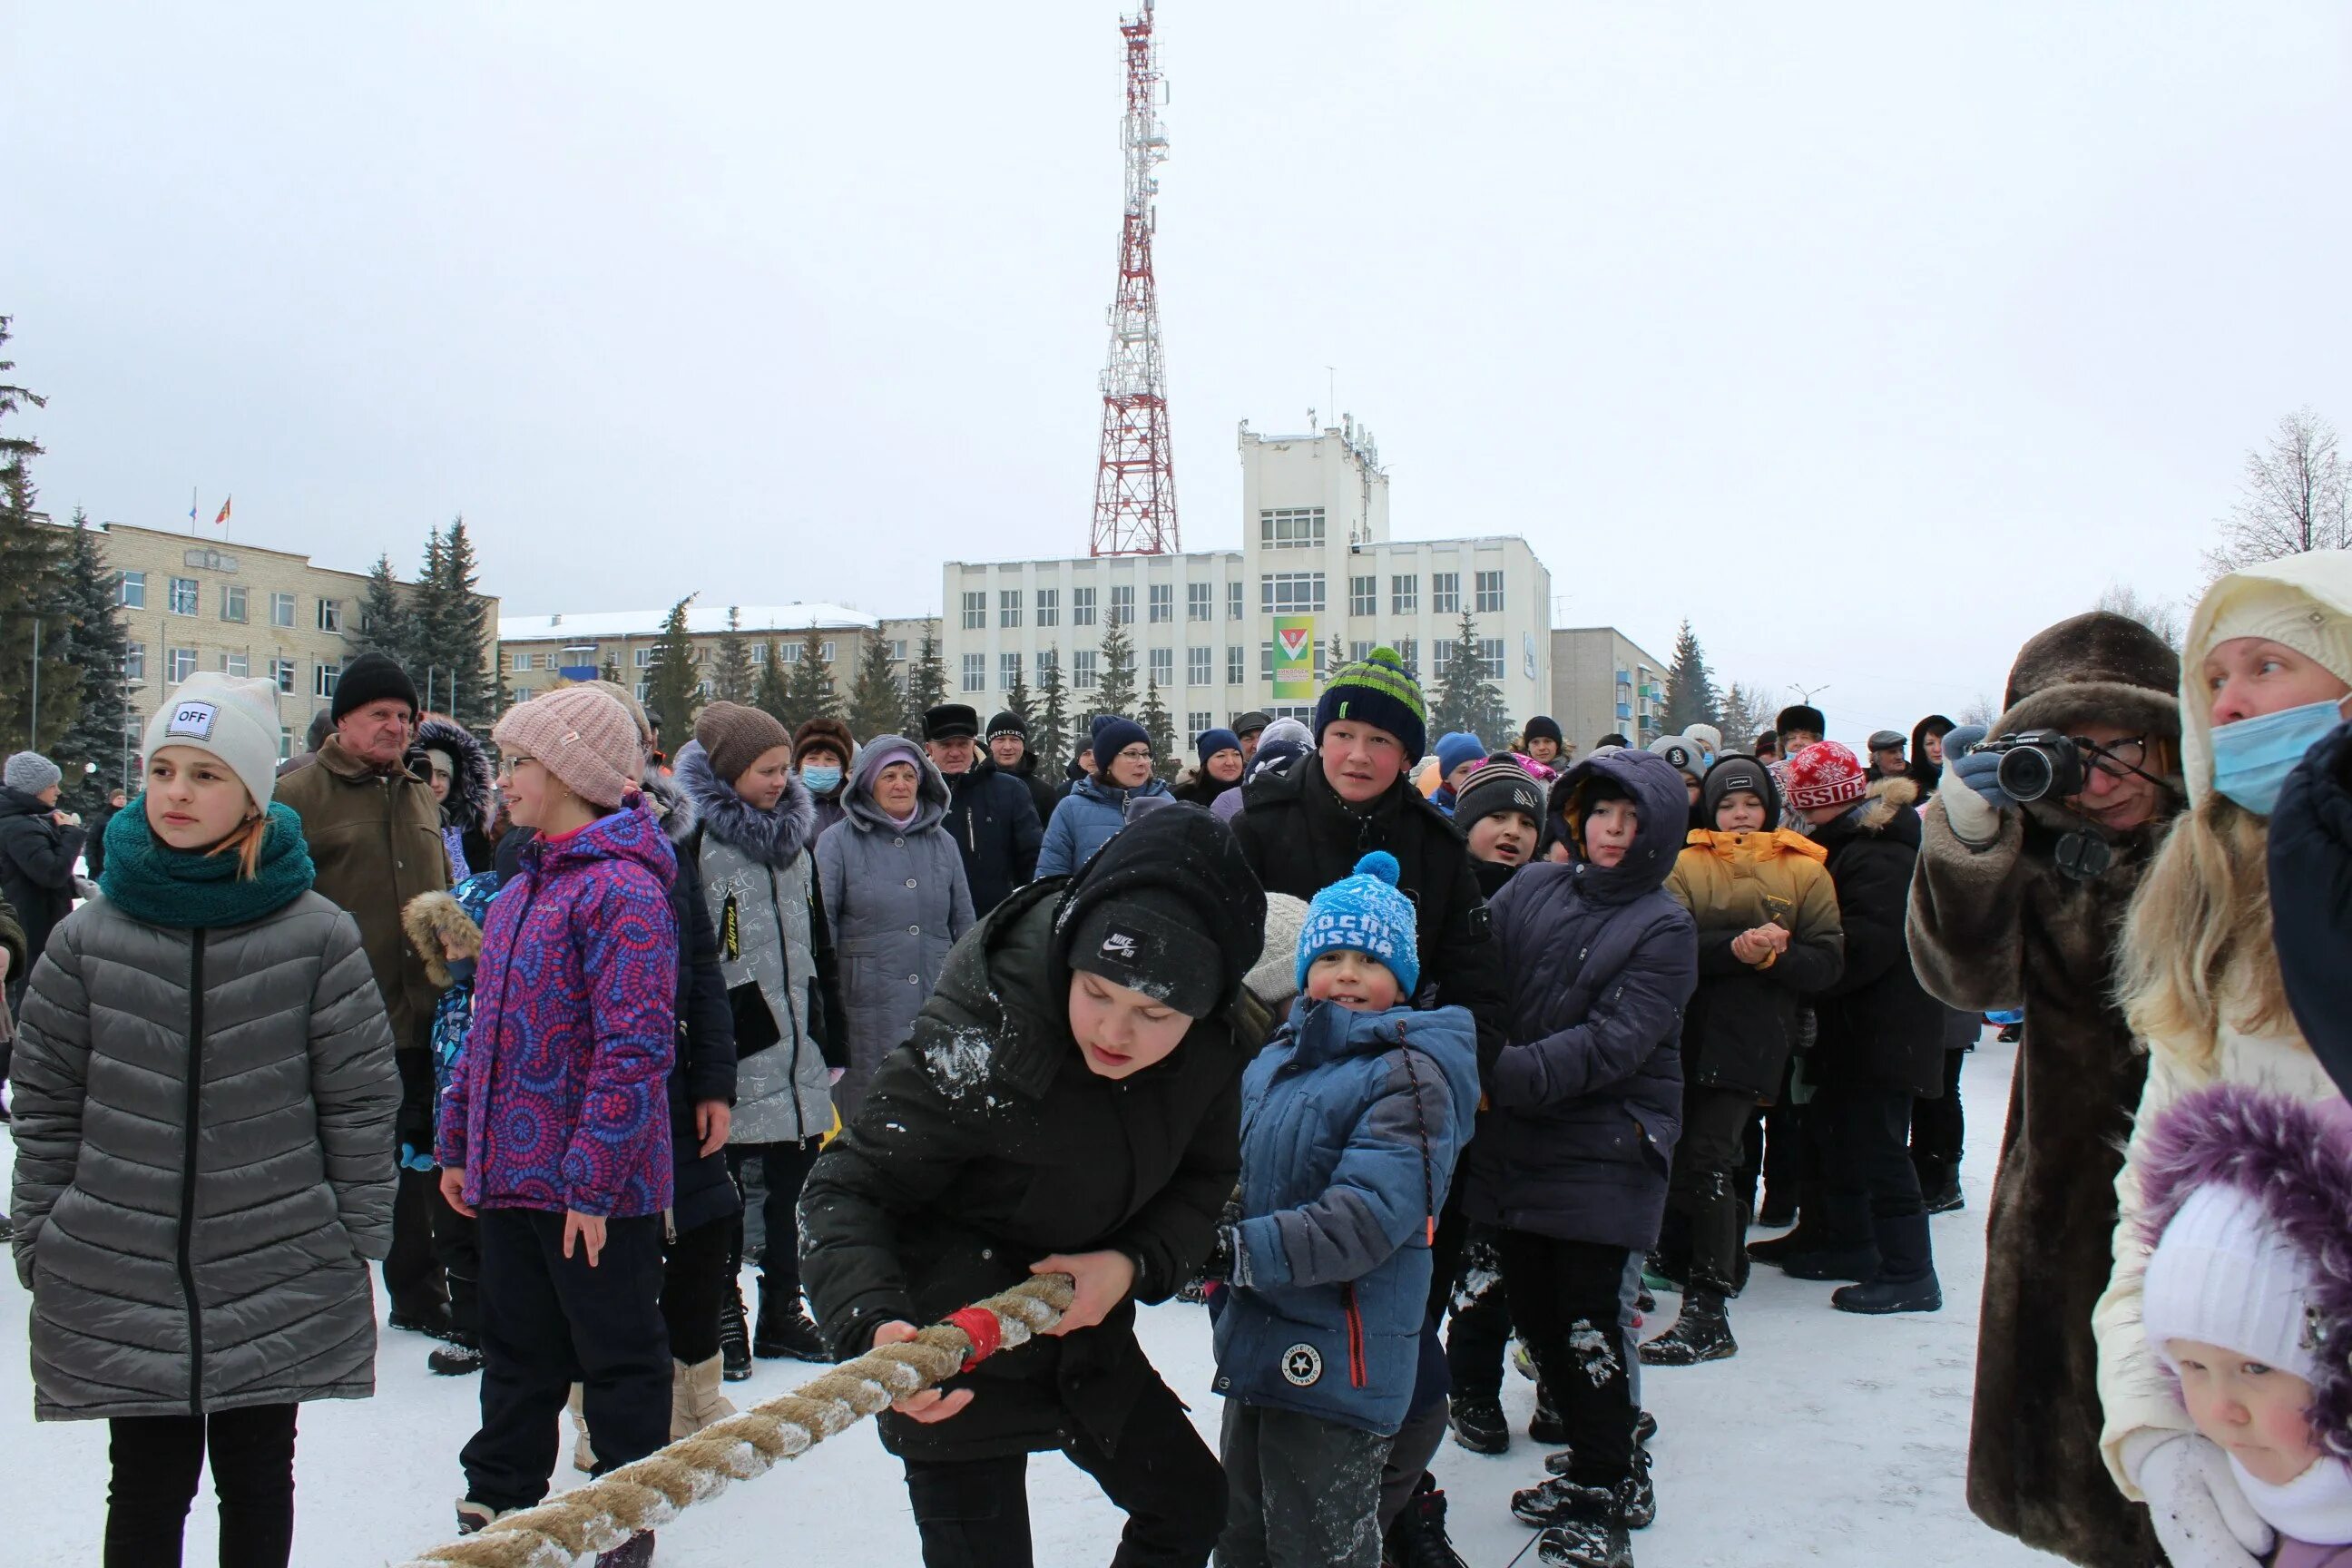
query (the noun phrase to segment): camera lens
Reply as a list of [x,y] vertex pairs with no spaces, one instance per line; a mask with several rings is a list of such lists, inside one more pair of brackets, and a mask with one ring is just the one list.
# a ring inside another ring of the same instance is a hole
[[1996,777],[2001,791],[2021,803],[2040,799],[2050,792],[2053,780],[2053,771],[2050,757],[2040,747],[2028,743],[2005,752],[1997,765]]

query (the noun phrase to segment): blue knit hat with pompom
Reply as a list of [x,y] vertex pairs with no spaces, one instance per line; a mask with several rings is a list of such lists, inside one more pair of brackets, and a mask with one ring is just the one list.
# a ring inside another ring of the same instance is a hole
[[1325,951],[1358,951],[1373,958],[1393,973],[1406,999],[1416,990],[1419,977],[1415,912],[1412,902],[1398,890],[1399,861],[1386,851],[1374,850],[1360,858],[1350,876],[1323,889],[1312,900],[1300,935],[1296,973],[1297,984],[1304,991],[1309,966]]

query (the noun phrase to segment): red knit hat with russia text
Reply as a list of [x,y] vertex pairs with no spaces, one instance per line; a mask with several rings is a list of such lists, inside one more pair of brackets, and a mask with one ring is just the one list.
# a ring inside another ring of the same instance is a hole
[[1836,742],[1821,742],[1808,747],[1786,763],[1786,803],[1792,810],[1851,805],[1862,800],[1868,792],[1868,782],[1862,763],[1850,749]]

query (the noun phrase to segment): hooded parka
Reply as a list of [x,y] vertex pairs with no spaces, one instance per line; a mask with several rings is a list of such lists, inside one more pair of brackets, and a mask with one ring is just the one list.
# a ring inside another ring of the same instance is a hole
[[1687,827],[1687,792],[1681,773],[1660,756],[1622,750],[1580,763],[1565,778],[1572,828],[1583,819],[1586,784],[1605,778],[1634,800],[1638,816],[1635,840],[1619,865],[1532,863],[1515,873],[1493,905],[1496,950],[1507,984],[1503,1050],[1484,1079],[1487,1095],[1466,1160],[1465,1207],[1471,1220],[1553,1237],[1646,1250],[1656,1243],[1681,1124],[1683,1076],[1677,1042],[1684,1007],[1697,984],[1696,930],[1690,912],[1663,889]]
[[[58,826],[51,818],[56,808],[22,791],[0,785],[0,895],[15,910],[31,957],[36,958],[45,950],[50,931],[72,911],[75,895],[74,863],[82,851],[86,836],[83,827]],[[26,981],[28,965],[12,968],[5,980],[9,995],[19,995]]]
[[1083,868],[1109,838],[1128,824],[1130,801],[1169,796],[1171,786],[1156,776],[1131,789],[1108,784],[1094,777],[1085,777],[1075,782],[1069,795],[1054,808],[1036,862],[1039,878],[1070,874]]
[[811,844],[815,813],[810,795],[796,774],[788,774],[785,793],[772,810],[758,811],[717,775],[700,742],[690,742],[677,756],[676,781],[693,802],[699,820],[685,848],[696,862],[730,1003],[737,1055],[736,1098],[730,1142],[750,1144],[798,1142],[825,1134],[833,1125],[829,1068],[848,1059],[833,1049],[841,1005],[834,984],[832,945],[817,895]]
[[[1157,1376],[1134,1336],[1134,1301],[1160,1302],[1200,1270],[1238,1171],[1239,1079],[1262,1035],[1240,1022],[1241,983],[1263,946],[1264,899],[1224,828],[1195,807],[1171,807],[1144,817],[1075,878],[1023,888],[960,942],[908,1037],[883,1063],[862,1110],[816,1161],[800,1199],[803,1282],[826,1344],[842,1358],[868,1349],[875,1328],[893,1319],[920,1324],[1028,1279],[1029,1264],[1048,1255],[1118,1248],[1137,1263],[1133,1294],[1096,1327],[1003,1350],[945,1387],[973,1386],[978,1397],[955,1418],[928,1426],[887,1412],[878,1419],[885,1447],[909,1458],[978,1459],[1056,1447],[1075,1429],[1114,1452],[1130,1410]],[[1068,934],[1096,903],[1145,889],[1185,902],[1223,955],[1220,1009],[1194,1024],[1167,1058],[1118,1080],[1090,1071],[1068,1027]]]
[[400,1098],[390,1029],[354,921],[323,897],[310,891],[240,927],[177,929],[140,921],[102,898],[70,916],[32,978],[15,1052],[13,1214],[17,1275],[32,1292],[29,1334],[37,1419],[204,1415],[246,1406],[371,1394],[375,1345],[374,1300],[365,1262],[390,1250],[394,1179],[394,1115]]
[[[2112,998],[2116,930],[2164,831],[2166,817],[2124,835],[2107,834],[2047,801],[2001,814],[1995,836],[1979,845],[1958,837],[1941,795],[1927,806],[1907,918],[1908,952],[1923,985],[1947,1005],[1973,1014],[2022,1007],[2025,1016],[1990,1212],[1968,1474],[1969,1508],[1991,1527],[2089,1568],[2145,1568],[2158,1552],[2145,1509],[2125,1500],[2101,1462],[2092,1308],[2107,1284],[2117,1212],[2114,1183],[2147,1068]],[[2173,747],[2179,740],[2179,659],[2156,634],[2123,616],[2093,611],[2038,633],[2018,654],[1993,734],[2109,721]],[[2081,881],[2059,870],[2054,853],[2063,836],[2080,831],[2107,841],[2115,860],[2097,877]]]
[[[974,916],[960,853],[942,826],[950,799],[946,783],[913,741],[886,736],[864,747],[845,793],[845,819],[817,840],[818,889],[835,942],[845,1020],[845,1072],[832,1091],[844,1122],[854,1119],[882,1058],[901,1041],[939,980],[950,947],[972,924]],[[875,804],[873,785],[884,767],[894,762],[912,763],[918,775],[918,795],[913,818],[902,826]]]
[[439,805],[443,837],[452,861],[452,885],[492,867],[496,847],[489,836],[498,812],[493,767],[485,748],[470,731],[445,717],[428,716],[421,721],[406,759],[410,772],[429,781],[429,752],[440,751],[452,758],[452,779],[446,797]]
[[1843,973],[1812,999],[1819,1032],[1804,1069],[1809,1082],[1899,1089],[1921,1099],[1941,1096],[1948,1010],[1922,987],[1906,947],[1906,915],[1921,833],[1911,781],[1900,774],[1879,779],[1855,808],[1811,829],[1811,843],[1825,851],[1844,939]]

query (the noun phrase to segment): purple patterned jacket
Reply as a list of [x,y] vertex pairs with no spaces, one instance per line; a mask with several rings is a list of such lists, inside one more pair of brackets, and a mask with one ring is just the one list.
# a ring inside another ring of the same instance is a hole
[[520,871],[491,903],[478,967],[472,1026],[439,1110],[436,1153],[440,1165],[463,1168],[465,1201],[475,1206],[527,1208],[624,1217],[659,1214],[673,1199],[672,1149],[664,1085],[675,1050],[676,927],[667,891],[676,861],[661,828],[631,795],[623,808],[561,838],[536,840],[524,849]]

